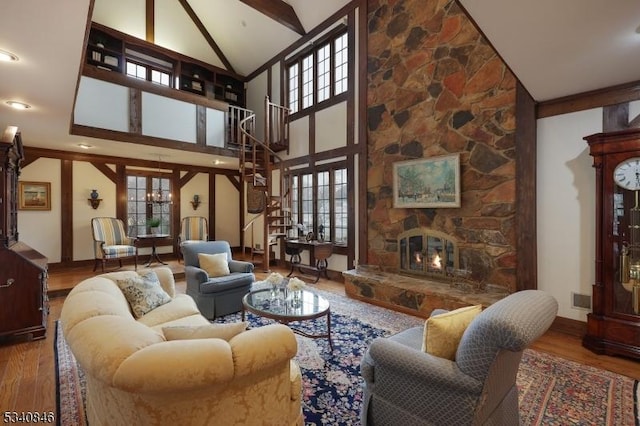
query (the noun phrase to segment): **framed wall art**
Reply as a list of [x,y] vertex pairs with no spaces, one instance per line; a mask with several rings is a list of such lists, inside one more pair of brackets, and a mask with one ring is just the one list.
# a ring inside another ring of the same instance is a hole
[[460,165],[459,154],[449,155],[427,158],[397,162],[393,164],[393,200],[395,208],[456,208],[461,206],[460,177]]
[[51,210],[51,184],[48,182],[28,182],[18,181],[19,187],[18,186],[19,198],[19,209],[24,210]]

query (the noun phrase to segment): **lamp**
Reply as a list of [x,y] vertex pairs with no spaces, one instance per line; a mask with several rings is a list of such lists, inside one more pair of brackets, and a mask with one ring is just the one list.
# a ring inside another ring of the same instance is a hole
[[154,204],[173,204],[172,195],[169,191],[166,196],[162,189],[160,183],[161,174],[160,167],[160,160],[162,156],[158,155],[159,158],[158,163],[158,171],[159,181],[158,179],[159,185],[157,191],[149,193],[147,193],[147,204],[151,205]]

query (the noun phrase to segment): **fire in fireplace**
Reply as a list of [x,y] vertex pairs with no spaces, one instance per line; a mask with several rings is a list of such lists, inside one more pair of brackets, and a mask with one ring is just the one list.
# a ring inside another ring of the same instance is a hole
[[444,233],[423,228],[406,231],[398,236],[398,243],[400,263],[400,271],[406,273],[427,275],[435,277],[445,277],[449,271],[458,269],[458,251],[457,244],[454,238]]

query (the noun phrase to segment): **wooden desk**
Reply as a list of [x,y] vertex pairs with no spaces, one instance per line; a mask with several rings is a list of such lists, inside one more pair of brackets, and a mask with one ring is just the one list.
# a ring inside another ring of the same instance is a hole
[[163,262],[159,257],[156,250],[156,241],[159,239],[165,239],[169,237],[169,234],[143,234],[136,237],[141,240],[151,240],[152,244],[152,251],[150,256],[145,266],[150,266],[154,260],[164,265],[168,263]]
[[[291,270],[287,276],[291,276],[296,268],[302,274],[309,275],[305,271],[311,272],[316,278],[314,282],[318,281],[322,272],[327,279],[328,277],[327,271],[328,263],[328,258],[332,255],[334,243],[330,242],[309,241],[297,239],[292,240],[285,240],[285,253],[290,255]],[[310,265],[302,265],[300,254],[303,250],[309,250],[310,261]]]

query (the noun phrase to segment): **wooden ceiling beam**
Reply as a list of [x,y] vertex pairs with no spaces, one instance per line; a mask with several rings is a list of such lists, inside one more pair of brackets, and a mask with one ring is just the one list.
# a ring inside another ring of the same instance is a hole
[[214,51],[224,65],[228,71],[235,73],[235,71],[233,67],[217,44],[209,33],[206,28],[198,17],[194,10],[192,9],[187,0],[178,0],[184,9],[198,29],[205,39],[210,46]]
[[293,7],[281,0],[240,0],[244,3],[290,29],[301,35],[305,35],[306,32],[299,19]]

